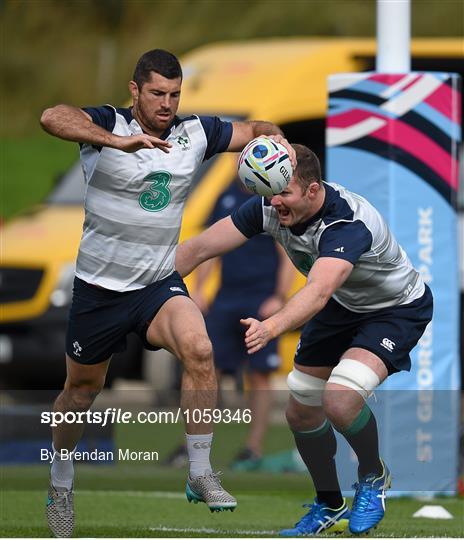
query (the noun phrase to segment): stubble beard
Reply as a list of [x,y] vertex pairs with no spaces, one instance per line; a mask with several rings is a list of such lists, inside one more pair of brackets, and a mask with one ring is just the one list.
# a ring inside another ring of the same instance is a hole
[[158,137],[163,133],[168,126],[172,120],[164,124],[158,124],[154,119],[152,120],[149,115],[145,113],[144,107],[140,106],[139,102],[136,104],[134,104],[133,109],[134,115],[136,119],[141,125],[144,130],[152,133]]

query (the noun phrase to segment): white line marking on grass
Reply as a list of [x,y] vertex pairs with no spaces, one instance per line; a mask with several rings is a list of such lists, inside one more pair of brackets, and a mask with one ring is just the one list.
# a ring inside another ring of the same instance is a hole
[[167,532],[190,533],[220,534],[235,535],[245,536],[243,535],[249,535],[253,536],[260,535],[275,535],[277,531],[267,530],[235,530],[225,529],[203,528],[205,527],[197,528],[182,528],[162,526],[152,527],[148,529],[152,531]]

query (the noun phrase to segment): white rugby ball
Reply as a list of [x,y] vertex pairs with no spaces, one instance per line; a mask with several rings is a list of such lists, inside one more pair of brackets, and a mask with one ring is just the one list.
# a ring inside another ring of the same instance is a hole
[[289,183],[293,173],[292,167],[287,150],[283,145],[272,140],[266,137],[259,137],[252,140],[243,150],[240,155],[238,162],[238,174],[242,182],[247,189],[258,195],[269,197],[282,192]]

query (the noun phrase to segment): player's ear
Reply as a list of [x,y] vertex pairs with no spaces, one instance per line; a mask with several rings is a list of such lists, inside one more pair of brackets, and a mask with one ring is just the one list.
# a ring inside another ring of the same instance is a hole
[[311,181],[308,191],[312,197],[316,196],[320,189],[320,184],[315,180],[313,181]]
[[139,91],[137,84],[135,81],[130,81],[128,85],[132,98],[134,101],[138,99]]

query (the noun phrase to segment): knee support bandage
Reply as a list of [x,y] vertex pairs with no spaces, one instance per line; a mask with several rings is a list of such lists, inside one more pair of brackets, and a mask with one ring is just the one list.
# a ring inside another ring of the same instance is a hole
[[307,406],[322,406],[322,395],[326,384],[326,380],[306,374],[300,371],[293,369],[289,374],[287,378],[287,382],[291,395],[300,403]]
[[380,381],[379,377],[372,369],[361,362],[360,361],[344,358],[339,363],[332,371],[331,375],[328,380],[328,382],[333,383],[353,389],[360,394],[363,398],[365,400],[372,395],[374,389],[379,385]]

